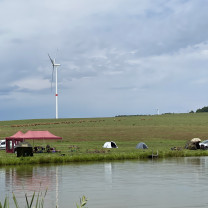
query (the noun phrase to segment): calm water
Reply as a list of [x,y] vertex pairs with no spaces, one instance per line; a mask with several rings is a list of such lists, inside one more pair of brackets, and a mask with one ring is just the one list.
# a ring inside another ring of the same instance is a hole
[[[11,197],[13,191],[23,206],[24,192],[31,196],[34,190],[40,190],[44,192],[48,186],[48,192],[45,201],[45,207],[50,208],[55,208],[56,204],[61,208],[76,207],[76,202],[79,202],[79,198],[83,195],[87,196],[89,200],[87,206],[90,208],[119,208],[130,207],[134,208],[138,207],[145,208],[187,208],[208,207],[208,157],[183,158],[158,160],[113,162],[61,165],[61,166],[24,166],[5,168],[0,168],[0,199],[2,202],[6,195]],[[10,204],[13,204],[11,199]]]

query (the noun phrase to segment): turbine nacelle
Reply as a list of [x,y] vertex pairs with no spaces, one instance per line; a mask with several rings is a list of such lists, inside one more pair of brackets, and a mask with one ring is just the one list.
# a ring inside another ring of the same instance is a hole
[[53,66],[53,67],[58,66],[60,66],[60,64],[55,63],[55,58],[54,60],[50,57],[49,53],[48,55],[50,60]]

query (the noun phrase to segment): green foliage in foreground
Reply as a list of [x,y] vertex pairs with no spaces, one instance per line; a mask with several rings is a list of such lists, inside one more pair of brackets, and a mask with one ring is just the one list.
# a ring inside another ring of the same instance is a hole
[[76,204],[77,208],[81,208],[85,206],[88,200],[85,196],[81,196],[83,197],[80,199],[80,204]]
[[[33,194],[31,200],[29,200],[27,194],[25,194],[26,205],[24,206],[27,208],[44,208],[44,202],[46,195],[47,191],[46,189],[45,193],[40,192],[37,194],[37,198],[35,192]],[[85,207],[85,206],[87,202],[87,198],[84,196],[83,195],[81,199],[80,197],[80,204],[76,204],[76,207],[79,208]],[[3,205],[0,201],[0,208],[9,208],[10,206],[8,197],[5,197],[5,199]],[[15,194],[13,192],[13,200],[15,207],[16,208],[20,208],[20,207],[18,203],[18,199],[17,201]],[[36,200],[35,198],[36,196]]]

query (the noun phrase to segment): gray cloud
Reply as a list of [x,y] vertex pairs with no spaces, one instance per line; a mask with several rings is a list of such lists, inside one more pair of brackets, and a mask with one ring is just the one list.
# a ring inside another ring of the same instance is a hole
[[52,68],[47,54],[57,58],[57,62],[61,64],[58,75],[60,117],[77,117],[108,116],[120,114],[148,114],[155,113],[155,108],[160,108],[160,112],[184,112],[206,105],[208,99],[204,95],[208,81],[207,77],[208,44],[207,40],[208,34],[207,12],[208,4],[207,0],[159,0],[155,1],[147,0],[133,0],[127,1],[123,0],[107,1],[88,0],[84,1],[78,0],[62,0],[56,3],[48,0],[43,2],[22,0],[18,1],[0,1],[0,20],[1,25],[0,34],[0,63],[2,73],[0,77],[1,112],[9,112],[0,119],[42,118],[54,116],[55,101],[54,90],[54,85],[51,93],[51,78]]

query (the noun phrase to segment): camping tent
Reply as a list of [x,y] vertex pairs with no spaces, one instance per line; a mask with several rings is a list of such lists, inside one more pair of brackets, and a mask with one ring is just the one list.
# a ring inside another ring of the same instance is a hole
[[63,138],[54,135],[48,131],[27,131],[23,136],[22,134],[22,138],[25,139],[36,139],[34,140],[39,139],[45,140],[50,139],[61,139]]
[[118,148],[118,147],[115,142],[111,141],[112,142],[106,142],[103,146],[103,148]]
[[34,141],[35,140],[49,140],[54,139],[58,140],[63,138],[54,135],[48,131],[27,131],[25,134],[20,131],[13,135],[14,136],[8,137],[6,139],[6,152],[10,153],[14,153],[14,148],[19,142],[23,142],[25,140],[29,139]]
[[145,143],[141,142],[136,145],[136,149],[148,149],[148,147]]
[[24,141],[25,140],[21,137],[25,134],[20,131],[18,131],[18,132],[11,136],[6,138],[6,152],[9,153],[13,153],[14,151],[14,147],[19,143]]

